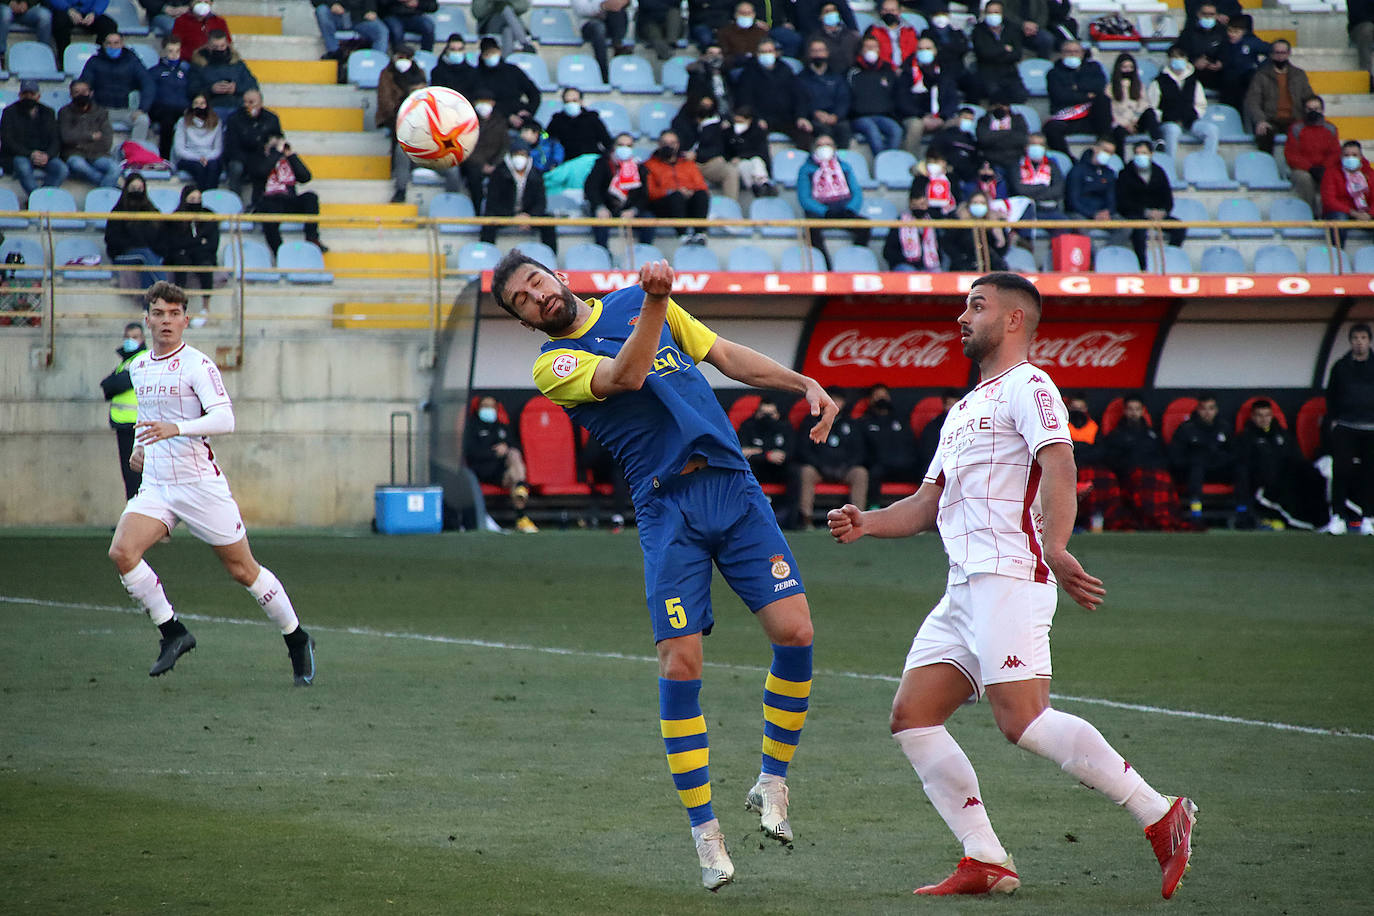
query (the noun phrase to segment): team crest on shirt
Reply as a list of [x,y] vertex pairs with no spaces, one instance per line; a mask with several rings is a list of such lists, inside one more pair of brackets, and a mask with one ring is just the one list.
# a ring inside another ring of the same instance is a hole
[[558,356],[551,362],[551,369],[555,376],[559,378],[566,378],[573,372],[578,363],[577,357],[572,354],[565,353]]
[[773,555],[769,560],[771,567],[771,572],[774,578],[780,580],[786,579],[791,573],[790,565],[787,563],[784,555]]
[[995,400],[1000,393],[1002,382],[999,378],[999,380],[992,382],[986,389],[984,393],[986,399],[991,400]]
[[632,327],[637,323],[639,317],[640,316],[636,315],[631,317],[628,321],[628,325]]
[[168,366],[168,371],[178,371],[180,362],[179,357],[172,359]]

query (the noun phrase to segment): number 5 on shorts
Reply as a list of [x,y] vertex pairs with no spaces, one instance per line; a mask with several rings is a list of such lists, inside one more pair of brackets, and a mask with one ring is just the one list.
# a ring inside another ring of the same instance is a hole
[[675,629],[685,628],[687,621],[686,613],[682,606],[680,597],[666,598],[665,605],[669,623]]

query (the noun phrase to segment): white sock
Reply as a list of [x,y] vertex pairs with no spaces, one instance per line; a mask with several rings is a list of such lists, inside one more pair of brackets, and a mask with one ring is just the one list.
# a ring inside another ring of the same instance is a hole
[[721,832],[718,818],[712,818],[712,819],[699,825],[691,826],[691,831],[694,841],[699,841],[704,835]]
[[758,784],[763,785],[772,783],[781,784],[785,784],[785,777],[774,774],[760,773],[757,780]]
[[282,585],[275,575],[266,566],[260,566],[260,573],[254,583],[247,588],[269,618],[278,625],[283,634],[291,633],[300,625],[293,606]]
[[156,626],[166,623],[174,618],[175,612],[165,594],[159,578],[145,561],[141,560],[129,573],[119,576],[129,595],[140,604]]
[[1148,826],[1163,817],[1169,809],[1168,801],[1144,781],[1143,777],[1110,746],[1097,729],[1085,720],[1052,708],[1048,708],[1022,732],[1018,746],[1059,764],[1061,769],[1077,778],[1084,785],[1099,792],[1118,805],[1126,807],[1142,826]]
[[994,832],[982,801],[975,771],[965,754],[943,725],[903,730],[892,735],[922,781],[924,791],[939,814],[963,845],[966,856],[982,861],[997,864],[1005,862],[1008,856]]

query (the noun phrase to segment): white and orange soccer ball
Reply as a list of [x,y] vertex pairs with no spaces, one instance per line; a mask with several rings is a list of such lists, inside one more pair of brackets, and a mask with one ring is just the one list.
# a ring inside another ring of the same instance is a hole
[[444,170],[459,165],[466,157],[478,139],[479,119],[473,107],[462,94],[444,87],[425,87],[412,92],[399,107],[396,125],[396,138],[401,148],[416,165],[439,170]]

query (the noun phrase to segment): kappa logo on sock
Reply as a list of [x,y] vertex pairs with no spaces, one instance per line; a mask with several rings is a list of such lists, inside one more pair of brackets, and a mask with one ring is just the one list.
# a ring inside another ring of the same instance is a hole
[[982,805],[981,801],[977,797],[969,796],[962,807],[965,808]]
[[1026,667],[1026,664],[1020,660],[1018,656],[1014,655],[1009,655],[1000,667],[1003,669],[1012,669],[1022,667]]

